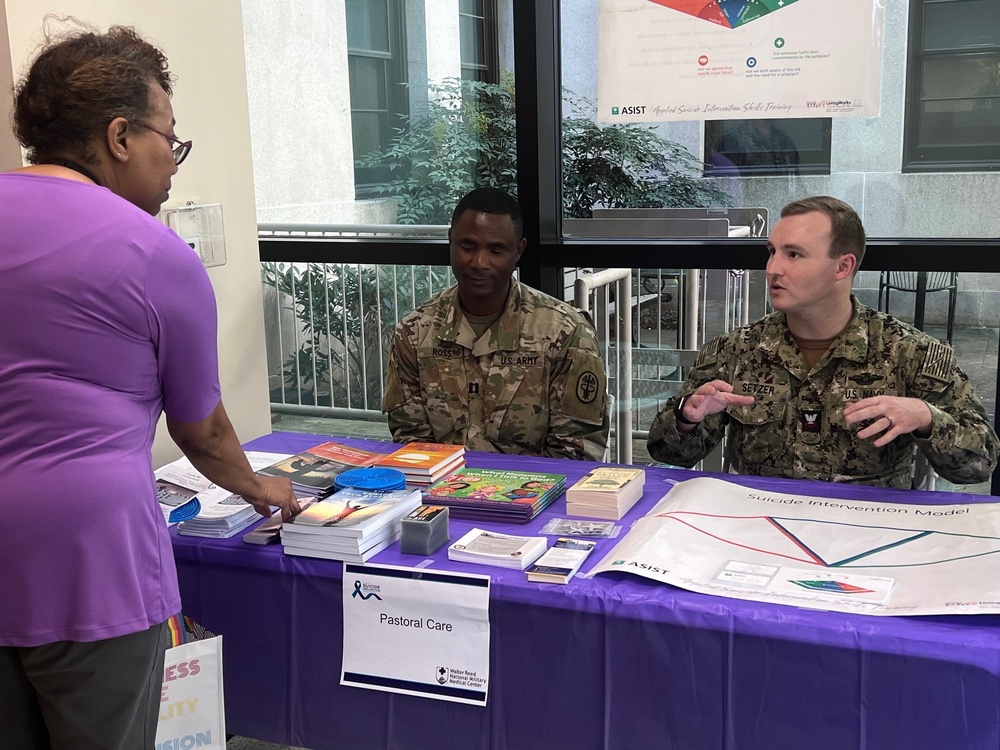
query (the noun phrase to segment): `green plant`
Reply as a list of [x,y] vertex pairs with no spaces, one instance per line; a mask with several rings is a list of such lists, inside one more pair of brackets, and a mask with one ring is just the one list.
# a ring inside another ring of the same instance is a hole
[[359,167],[387,167],[393,177],[388,184],[379,187],[381,193],[397,199],[397,220],[404,224],[448,224],[455,205],[464,194],[475,187],[488,186],[501,188],[516,195],[514,103],[513,78],[506,74],[500,84],[454,79],[429,86],[429,99],[425,113],[407,118],[385,151],[368,154],[356,160]]
[[562,137],[563,155],[563,199],[565,216],[577,218],[589,218],[595,205],[610,208],[692,207],[712,207],[729,205],[730,197],[710,180],[700,177],[703,164],[683,146],[663,137],[650,127],[636,124],[601,125],[593,120],[596,109],[590,101],[567,92],[564,98],[564,106],[571,114],[563,119]]
[[[500,84],[452,79],[431,87],[426,113],[407,118],[386,150],[358,158],[358,166],[388,168],[393,178],[379,190],[398,201],[397,220],[405,224],[447,224],[458,198],[475,187],[494,186],[516,195],[515,93],[512,73],[505,73]],[[565,216],[587,218],[596,204],[605,207],[695,207],[728,205],[730,197],[701,175],[702,163],[681,145],[663,137],[650,127],[635,124],[603,125],[593,121],[594,104],[565,91],[564,106],[570,114],[563,119],[563,195]]]

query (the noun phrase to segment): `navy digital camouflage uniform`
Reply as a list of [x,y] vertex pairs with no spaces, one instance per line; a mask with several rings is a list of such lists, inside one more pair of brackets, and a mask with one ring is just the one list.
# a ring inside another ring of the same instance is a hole
[[[998,437],[950,347],[907,324],[862,305],[852,298],[856,313],[848,326],[810,372],[788,329],[784,313],[774,313],[748,326],[715,339],[702,349],[683,389],[655,418],[648,437],[649,452],[656,460],[689,467],[708,454],[728,430],[726,451],[737,473],[910,488],[913,476],[915,448],[919,448],[939,475],[957,484],[987,481],[997,464]],[[843,413],[845,403],[879,395],[920,398],[930,406],[934,424],[926,440],[906,433],[880,448],[873,446],[875,438],[859,439],[855,435],[865,424],[846,425]],[[756,401],[750,406],[733,406],[707,418],[689,434],[678,431],[674,409],[679,397],[716,378],[731,384],[736,394],[752,395]]]
[[606,397],[606,376],[592,325],[581,311],[513,280],[502,316],[477,340],[459,305],[457,285],[450,288],[411,313],[398,325],[390,351],[383,407],[395,442],[418,440],[466,445],[472,450],[602,461],[609,433]]

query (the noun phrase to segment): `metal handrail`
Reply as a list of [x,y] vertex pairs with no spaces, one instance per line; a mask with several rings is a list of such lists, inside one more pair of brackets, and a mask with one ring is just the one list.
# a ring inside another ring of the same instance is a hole
[[[590,291],[601,288],[607,289],[612,284],[616,285],[615,300],[616,339],[617,343],[614,372],[616,385],[615,433],[616,437],[614,462],[631,465],[632,459],[631,423],[632,419],[632,350],[631,343],[632,321],[632,304],[621,304],[625,300],[631,301],[631,268],[618,268],[579,276],[574,283],[575,307],[584,310],[590,310]],[[603,306],[599,306],[595,295],[595,306],[601,308],[594,316],[594,320],[606,320],[609,313],[609,295],[605,292]],[[613,373],[608,366],[608,375]]]

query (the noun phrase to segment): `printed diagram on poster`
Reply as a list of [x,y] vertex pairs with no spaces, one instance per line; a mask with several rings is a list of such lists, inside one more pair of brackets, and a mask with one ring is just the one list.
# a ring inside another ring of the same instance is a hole
[[1000,503],[970,503],[959,505],[916,505],[788,495],[756,490],[719,479],[699,478],[679,483],[644,517],[590,573],[628,572],[702,593],[838,611],[888,615],[967,614],[1000,614]]
[[433,572],[423,569],[346,563],[344,567],[343,590],[343,658],[341,684],[482,706],[487,702],[489,676],[489,576]]
[[598,120],[605,123],[698,120],[878,116],[879,109],[884,0],[599,0],[599,46]]

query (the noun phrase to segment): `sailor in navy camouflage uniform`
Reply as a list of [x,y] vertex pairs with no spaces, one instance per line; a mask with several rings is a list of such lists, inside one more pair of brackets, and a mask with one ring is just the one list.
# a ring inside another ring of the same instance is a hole
[[957,484],[988,481],[997,463],[998,437],[950,347],[899,320],[861,305],[850,293],[852,279],[864,252],[864,231],[855,211],[834,198],[818,197],[796,202],[786,207],[769,240],[768,285],[775,312],[751,325],[717,338],[703,348],[680,394],[655,418],[648,439],[650,455],[661,461],[689,467],[707,455],[727,433],[727,452],[737,473],[848,482],[905,488],[911,487],[915,453],[918,449],[941,476]]

